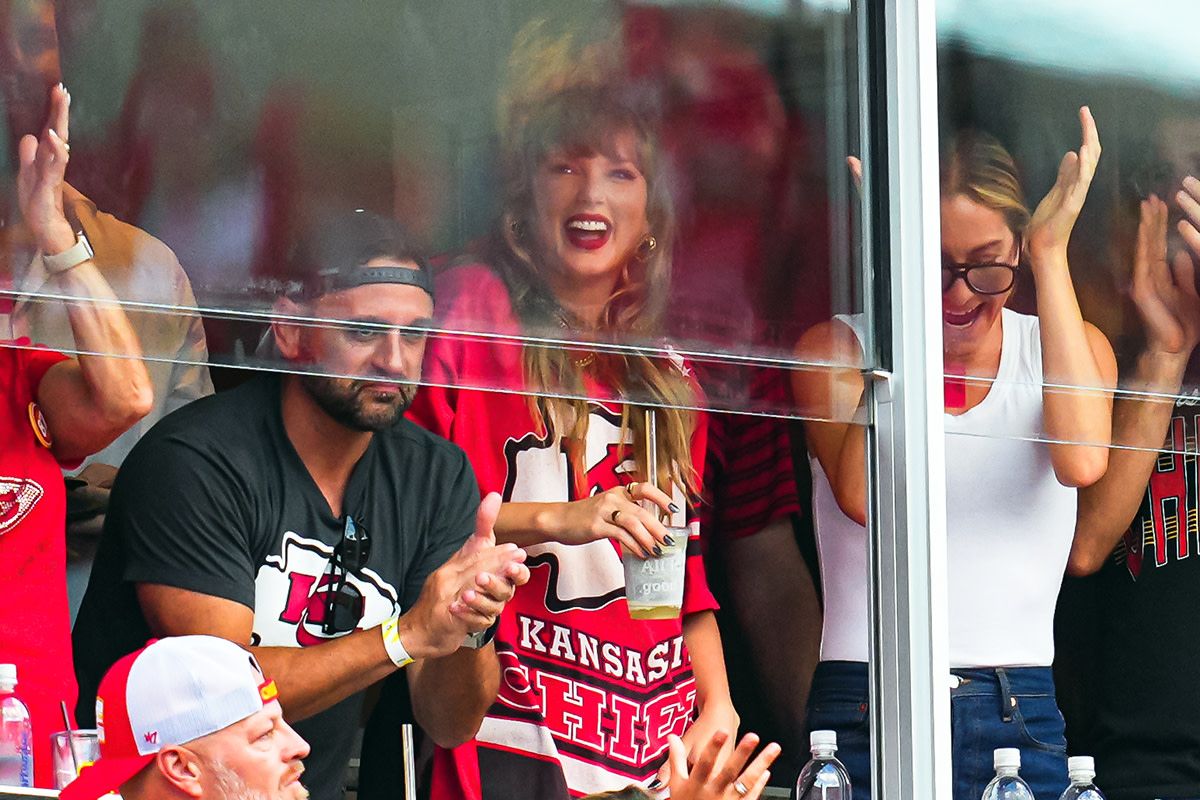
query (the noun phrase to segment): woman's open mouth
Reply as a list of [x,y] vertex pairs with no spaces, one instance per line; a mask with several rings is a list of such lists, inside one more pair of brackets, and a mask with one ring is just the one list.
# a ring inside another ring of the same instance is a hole
[[967,311],[952,311],[947,309],[943,309],[943,320],[945,324],[954,327],[964,328],[969,326],[975,322],[980,316],[984,306],[981,304]]
[[601,215],[591,214],[579,214],[569,218],[565,224],[566,236],[568,240],[573,246],[586,250],[595,250],[604,246],[611,237],[612,225],[611,221]]

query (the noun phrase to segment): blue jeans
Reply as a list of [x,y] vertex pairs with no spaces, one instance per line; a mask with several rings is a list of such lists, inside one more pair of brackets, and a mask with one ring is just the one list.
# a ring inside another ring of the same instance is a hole
[[832,730],[836,732],[838,743],[837,757],[845,766],[849,775],[855,800],[871,800],[871,767],[869,713],[869,684],[868,665],[863,662],[837,661],[820,661],[816,668],[809,696],[807,724],[808,730]]
[[1003,747],[1015,747],[1021,750],[1021,776],[1030,786],[1038,800],[1056,800],[1067,786],[1065,724],[1056,702],[1052,672],[1049,667],[1021,667],[1015,668],[952,670],[959,684],[951,689],[954,800],[977,800],[994,774],[992,750]]
[[[1067,785],[1065,727],[1055,699],[1051,669],[1043,666],[999,669],[953,670],[959,685],[951,689],[953,800],[978,800],[994,774],[992,750],[1002,747],[1018,747],[1022,754],[1021,776],[1028,782],[1039,800],[1056,800]],[[820,662],[815,673],[809,699],[808,728],[836,730],[839,744],[838,756],[849,772],[856,800],[870,800],[869,675],[865,662]]]

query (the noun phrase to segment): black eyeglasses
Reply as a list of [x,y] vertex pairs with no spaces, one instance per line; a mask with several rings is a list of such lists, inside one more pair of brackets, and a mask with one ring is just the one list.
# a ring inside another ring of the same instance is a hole
[[357,588],[346,582],[347,575],[363,569],[369,560],[371,545],[368,529],[349,515],[345,515],[342,539],[335,548],[330,561],[330,582],[326,589],[325,615],[322,624],[322,632],[327,635],[349,632],[355,629],[364,612],[364,598]]
[[1018,265],[999,262],[987,262],[971,264],[942,264],[942,292],[947,292],[957,280],[961,277],[972,292],[983,295],[993,295],[1002,294],[1010,290],[1015,283]]
[[960,277],[972,292],[983,295],[993,295],[1002,294],[1013,288],[1019,267],[1019,260],[1022,249],[1022,237],[1018,236],[1014,243],[1018,263],[1012,264],[1004,262],[960,263],[950,262],[944,259],[941,270],[943,293],[947,292]]

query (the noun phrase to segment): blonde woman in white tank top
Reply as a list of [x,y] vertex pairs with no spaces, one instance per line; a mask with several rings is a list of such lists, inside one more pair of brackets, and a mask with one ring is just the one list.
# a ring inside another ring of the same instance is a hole
[[[1030,216],[1012,158],[994,137],[965,131],[952,139],[942,160],[941,203],[944,363],[947,376],[946,416],[948,552],[954,792],[955,800],[976,800],[991,775],[991,749],[1016,746],[1022,750],[1022,772],[1039,798],[1057,796],[1067,782],[1062,718],[1055,705],[1051,674],[1053,608],[1074,532],[1077,488],[1096,482],[1106,470],[1111,430],[1111,390],[1117,379],[1112,347],[1096,328],[1082,319],[1067,264],[1067,244],[1100,158],[1099,139],[1091,113],[1082,108],[1082,148],[1063,157],[1055,185]],[[861,318],[841,315],[806,332],[797,349],[802,358],[841,366],[822,373],[797,371],[793,386],[800,409],[811,418],[840,421],[806,423],[813,474],[813,504],[826,606],[821,659],[810,696],[810,726],[839,729],[839,752],[852,772],[856,798],[870,797],[867,686],[866,456],[864,427],[850,423],[863,399]],[[1036,285],[1037,316],[1022,315],[1005,308],[1021,272]],[[1052,391],[1051,384],[1090,387],[1088,392]]]

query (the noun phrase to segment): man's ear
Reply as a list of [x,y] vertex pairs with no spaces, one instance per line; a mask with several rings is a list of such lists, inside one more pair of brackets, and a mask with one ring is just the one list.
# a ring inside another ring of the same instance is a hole
[[272,318],[271,325],[275,343],[280,355],[288,361],[299,361],[303,348],[301,340],[304,326],[288,320],[292,318],[305,316],[305,308],[287,297],[278,299],[274,306],[276,312],[279,316]]
[[167,782],[186,795],[197,798],[202,797],[203,789],[200,779],[203,770],[203,766],[196,755],[183,747],[171,746],[163,749],[156,756],[155,762],[159,771]]

